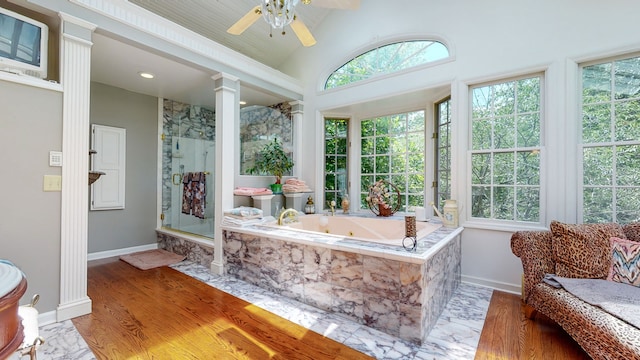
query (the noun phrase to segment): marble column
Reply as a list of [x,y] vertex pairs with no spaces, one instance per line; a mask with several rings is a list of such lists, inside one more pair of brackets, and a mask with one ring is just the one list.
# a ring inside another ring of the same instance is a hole
[[62,149],[64,160],[62,169],[61,218],[60,301],[56,313],[57,322],[91,313],[91,300],[87,294],[88,218],[88,175],[90,123],[90,74],[92,35],[96,25],[60,12],[61,24],[60,51],[61,83],[63,90],[63,134]]
[[224,264],[223,241],[221,225],[224,215],[224,210],[233,208],[234,175],[236,171],[235,154],[237,138],[236,129],[239,122],[239,104],[238,97],[239,82],[237,78],[228,74],[220,73],[212,77],[215,83],[216,103],[215,101],[216,141],[215,200],[214,258],[211,264],[211,272],[215,274],[224,274]]

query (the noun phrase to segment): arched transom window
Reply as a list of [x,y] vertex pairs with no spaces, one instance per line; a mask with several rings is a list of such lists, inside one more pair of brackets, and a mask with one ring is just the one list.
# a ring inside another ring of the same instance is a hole
[[446,46],[440,42],[427,40],[416,40],[412,41],[404,41],[381,46],[366,52],[354,58],[333,72],[328,78],[325,84],[325,89],[331,89],[377,76],[387,74],[436,61],[449,57],[449,52]]

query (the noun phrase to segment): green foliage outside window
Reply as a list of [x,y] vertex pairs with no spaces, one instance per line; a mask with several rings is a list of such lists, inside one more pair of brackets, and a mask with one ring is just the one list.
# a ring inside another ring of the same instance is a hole
[[528,78],[472,88],[472,120],[471,189],[472,193],[471,216],[477,218],[531,222],[540,222],[540,189],[541,103],[541,76]]
[[360,208],[369,208],[366,199],[369,192],[369,187],[379,180],[387,180],[397,187],[400,192],[402,206],[399,211],[412,211],[414,206],[424,206],[425,160],[424,162],[425,124],[424,110],[362,120],[361,125],[361,149]]
[[342,198],[347,195],[348,148],[348,120],[344,119],[331,119],[327,118],[325,121],[325,158],[325,181],[324,201],[322,206],[327,207],[327,203],[335,200],[337,208],[342,208],[341,203]]
[[640,201],[640,56],[582,67],[582,138],[581,151],[583,159],[582,205],[582,222],[612,222],[627,223],[640,220],[640,211],[638,205]]
[[442,43],[435,41],[422,40],[418,41],[408,41],[389,44],[373,49],[358,56],[348,62],[336,70],[330,75],[325,84],[325,89],[331,89],[377,76],[387,74],[436,61],[449,57],[448,49]]

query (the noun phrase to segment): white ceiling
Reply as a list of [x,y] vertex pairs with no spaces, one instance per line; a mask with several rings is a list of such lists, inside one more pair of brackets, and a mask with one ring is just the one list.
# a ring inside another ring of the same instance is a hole
[[[97,82],[128,90],[134,92],[208,107],[215,108],[215,96],[212,77],[213,72],[196,68],[192,65],[186,65],[174,60],[108,37],[94,32],[92,39],[94,44],[92,50],[91,79]],[[262,105],[267,106],[289,100],[242,84],[240,91],[241,100],[246,101],[248,105]],[[156,76],[152,79],[145,79],[138,75],[142,71],[151,73]]]
[[[100,32],[95,32],[93,36],[91,75],[93,81],[121,88],[138,93],[215,108],[215,95],[211,77],[215,72],[205,69],[200,69],[191,64],[182,63],[177,60],[110,37]],[[284,36],[273,34],[273,38],[268,38],[269,26],[261,18],[241,35],[236,36],[226,33],[226,29],[257,4],[257,0],[129,0],[128,1],[148,9],[208,38],[275,68],[294,51],[303,48],[293,32]],[[369,114],[414,104],[422,104],[427,99],[433,99],[441,93],[447,93],[447,89],[436,88],[428,90],[422,90],[385,99],[374,99],[366,103],[352,105],[325,111],[329,113],[344,114]],[[262,89],[252,88],[241,82],[240,96],[242,100],[247,102],[246,106],[261,105],[266,106],[292,100],[277,96]],[[351,10],[329,10],[300,3],[297,7],[296,13],[302,19],[312,32],[333,11],[353,11]],[[137,74],[142,71],[154,73],[155,79],[144,79]],[[321,0],[336,3],[348,0]]]
[[[261,18],[240,35],[231,35],[226,32],[235,22],[255,7],[260,4],[260,0],[127,0],[130,2],[167,19],[214,41],[274,68],[278,68],[294,51],[303,47],[289,26],[285,28],[286,32],[284,36],[276,30],[270,38],[270,26]],[[296,7],[295,13],[297,18],[305,23],[311,32],[316,28],[331,11],[346,11],[344,10],[332,10],[315,6],[313,0],[310,5],[299,3]]]
[[[197,69],[191,64],[187,65],[166,57],[96,32],[93,37],[94,44],[92,48],[92,80],[98,82],[135,92],[214,108],[215,100],[211,77],[215,73],[202,69]],[[258,4],[257,0],[127,0],[133,4],[139,6],[269,66],[276,68],[295,51],[303,47],[289,26],[285,35],[274,33],[273,37],[269,37],[270,26],[261,18],[239,36],[228,34],[225,30]],[[255,105],[270,105],[289,100],[243,84],[241,88],[241,100],[246,101],[248,106]],[[300,3],[296,8],[296,16],[305,23],[311,32],[332,10]],[[154,73],[155,78],[151,80],[144,79],[137,75],[142,71]]]

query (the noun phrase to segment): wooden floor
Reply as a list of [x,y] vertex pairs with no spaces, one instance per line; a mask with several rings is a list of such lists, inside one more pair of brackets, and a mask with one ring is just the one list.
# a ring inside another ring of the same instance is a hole
[[[207,285],[175,270],[165,267],[142,271],[116,258],[91,261],[88,268],[88,293],[93,303],[93,310],[91,314],[73,319],[74,324],[98,359],[331,359],[370,359],[370,357]],[[566,333],[551,321],[539,316],[533,320],[525,319],[519,296],[498,291],[494,291],[475,359],[588,359],[588,357]]]
[[92,300],[93,310],[91,314],[73,319],[74,324],[98,359],[311,359],[372,359],[366,355],[282,318],[167,267],[141,271],[122,261],[110,259],[90,263],[88,269],[88,295]]
[[567,333],[550,319],[539,313],[532,319],[526,319],[520,296],[494,290],[476,354],[475,360],[488,359],[545,359],[579,360],[591,359]]

